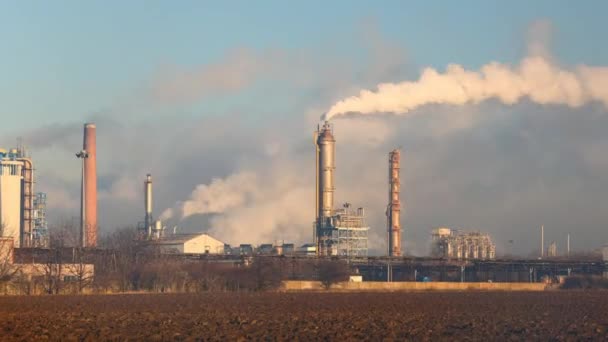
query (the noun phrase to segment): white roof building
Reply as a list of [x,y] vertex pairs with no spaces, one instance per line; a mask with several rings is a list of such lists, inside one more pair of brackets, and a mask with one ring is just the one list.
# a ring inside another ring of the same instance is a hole
[[196,234],[182,234],[165,237],[155,242],[155,244],[159,246],[162,253],[183,254],[225,254],[225,243],[214,238],[205,233],[198,233]]

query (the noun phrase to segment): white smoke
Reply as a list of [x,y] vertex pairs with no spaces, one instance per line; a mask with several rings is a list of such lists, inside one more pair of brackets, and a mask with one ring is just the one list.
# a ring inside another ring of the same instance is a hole
[[256,177],[255,173],[247,172],[241,172],[229,176],[225,179],[214,178],[209,185],[205,184],[198,185],[192,192],[188,200],[176,203],[175,207],[164,210],[160,218],[162,220],[166,220],[174,218],[179,220],[197,214],[223,213],[246,202],[258,192]]
[[311,234],[310,227],[312,221],[313,211],[311,204],[314,190],[307,182],[294,174],[290,167],[279,162],[274,162],[271,167],[277,169],[276,174],[270,174],[269,170],[257,171],[239,171],[223,179],[214,179],[208,184],[198,185],[186,201],[177,202],[173,208],[165,210],[161,217],[163,221],[171,220],[179,224],[193,215],[213,214],[205,227],[200,227],[215,237],[230,244],[249,243],[271,243],[277,240],[283,240],[291,242],[298,242],[309,239]]
[[565,105],[576,108],[592,101],[598,101],[608,108],[608,67],[597,67],[581,65],[571,70],[563,69],[552,63],[546,58],[539,55],[525,58],[515,67],[495,62],[484,65],[479,71],[467,70],[461,65],[449,64],[444,74],[432,68],[425,68],[417,81],[407,81],[399,83],[380,83],[375,91],[363,90],[356,96],[349,97],[334,104],[322,119],[328,120],[335,116],[352,112],[364,114],[381,113],[403,114],[428,104],[462,105],[471,103],[475,104],[490,99],[496,99],[507,105],[512,105],[525,98],[539,104]]

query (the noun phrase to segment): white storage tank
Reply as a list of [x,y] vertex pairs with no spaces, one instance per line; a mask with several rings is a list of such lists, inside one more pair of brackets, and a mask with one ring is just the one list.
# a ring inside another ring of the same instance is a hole
[[0,225],[1,237],[12,237],[14,241],[14,247],[20,247],[21,209],[21,174],[22,162],[5,159],[0,161]]

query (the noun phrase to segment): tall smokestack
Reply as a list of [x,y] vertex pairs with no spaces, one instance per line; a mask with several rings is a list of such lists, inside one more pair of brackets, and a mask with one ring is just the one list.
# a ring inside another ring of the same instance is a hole
[[387,210],[388,236],[388,250],[389,256],[401,256],[401,234],[400,213],[401,209],[400,200],[400,151],[396,149],[389,153],[389,204]]
[[144,183],[145,199],[145,225],[146,233],[150,238],[149,234],[151,233],[151,225],[153,224],[152,211],[152,200],[153,202],[152,193],[152,183],[151,174],[147,174],[146,179]]
[[86,151],[87,156],[84,160],[84,213],[85,237],[84,241],[85,247],[97,247],[97,187],[96,164],[96,128],[95,124],[89,123],[84,124],[84,133],[83,150]]
[[570,256],[570,233],[568,233],[567,236],[567,256]]
[[541,239],[540,254],[541,259],[544,255],[544,225],[541,225]]
[[334,189],[335,151],[335,140],[332,131],[331,125],[326,121],[320,129],[318,129],[316,142],[317,164],[316,176],[317,180],[317,220],[316,224],[317,228],[316,238],[317,242],[317,255],[324,255],[326,254],[322,247],[324,238],[320,233],[321,228],[327,224],[327,219],[333,214],[334,200]]

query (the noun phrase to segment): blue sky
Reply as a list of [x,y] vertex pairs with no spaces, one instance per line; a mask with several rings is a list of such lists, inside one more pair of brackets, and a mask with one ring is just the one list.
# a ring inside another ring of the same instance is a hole
[[325,55],[327,46],[342,58],[360,60],[357,43],[367,22],[373,22],[383,37],[406,51],[408,63],[418,66],[430,65],[441,68],[450,63],[459,63],[472,68],[494,60],[515,63],[525,52],[525,36],[528,25],[536,19],[547,19],[556,27],[552,51],[563,64],[607,64],[608,48],[603,42],[608,31],[604,16],[608,11],[608,3],[604,1],[588,1],[578,6],[572,1],[419,1],[304,1],[233,1],[217,2],[195,1],[60,1],[46,2],[24,1],[0,2],[0,100],[3,119],[0,133],[23,129],[32,125],[83,120],[89,115],[111,107],[143,86],[165,65],[175,65],[186,68],[217,61],[228,50],[241,47],[256,49],[277,48]]

